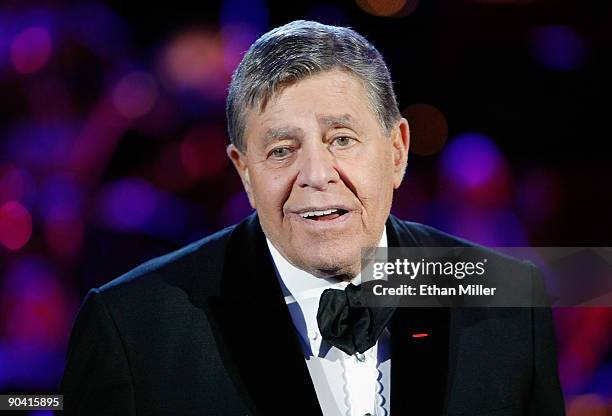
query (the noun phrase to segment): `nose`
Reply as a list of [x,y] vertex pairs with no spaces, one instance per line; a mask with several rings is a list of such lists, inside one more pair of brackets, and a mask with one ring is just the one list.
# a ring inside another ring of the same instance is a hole
[[298,186],[303,188],[310,187],[316,190],[325,191],[330,184],[335,182],[339,179],[339,175],[334,165],[335,159],[333,155],[323,143],[318,143],[305,146],[301,149],[299,160],[299,172],[296,180]]

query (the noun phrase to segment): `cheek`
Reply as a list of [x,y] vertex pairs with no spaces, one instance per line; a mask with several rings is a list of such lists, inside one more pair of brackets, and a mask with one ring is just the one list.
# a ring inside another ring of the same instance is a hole
[[290,182],[285,175],[276,172],[273,174],[258,174],[253,182],[253,194],[259,208],[258,211],[264,211],[268,215],[282,212],[282,209],[291,186]]
[[372,203],[382,203],[384,198],[393,186],[393,180],[392,155],[383,149],[377,149],[377,151],[373,151],[351,163],[350,170],[353,174],[352,179],[358,193],[362,197]]

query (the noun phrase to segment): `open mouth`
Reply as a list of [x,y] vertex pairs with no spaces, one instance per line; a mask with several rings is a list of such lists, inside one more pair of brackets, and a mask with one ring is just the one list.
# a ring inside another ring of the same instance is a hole
[[348,211],[344,209],[336,208],[331,209],[316,211],[311,211],[303,212],[299,214],[302,218],[315,221],[327,221],[335,219],[347,213]]

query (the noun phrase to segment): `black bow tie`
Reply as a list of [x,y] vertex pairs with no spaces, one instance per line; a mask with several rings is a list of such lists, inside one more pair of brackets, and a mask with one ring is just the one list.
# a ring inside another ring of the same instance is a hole
[[323,339],[351,356],[356,352],[363,353],[374,346],[393,314],[395,308],[387,307],[371,308],[364,305],[360,294],[361,288],[350,283],[345,290],[327,289],[322,293],[317,314],[317,321]]

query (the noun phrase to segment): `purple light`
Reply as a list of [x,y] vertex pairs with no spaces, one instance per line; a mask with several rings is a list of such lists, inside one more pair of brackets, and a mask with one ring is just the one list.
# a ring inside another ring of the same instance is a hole
[[11,23],[13,20],[13,16],[0,9],[0,75],[8,61],[11,41],[12,41],[14,34],[11,29]]
[[504,167],[504,159],[494,142],[488,137],[479,133],[465,133],[454,138],[446,147],[442,154],[441,163],[441,169],[443,176],[453,183],[465,189],[472,189],[480,187],[487,184],[496,178],[497,174],[502,172]]
[[[603,397],[612,398],[612,364],[608,364],[597,368],[595,374],[594,374],[590,383],[592,387],[587,391],[596,392],[602,395]],[[607,327],[602,329],[607,332],[605,333],[609,333]]]
[[223,210],[222,221],[222,226],[225,226],[237,223],[253,212],[253,210],[244,191],[239,191],[228,200]]
[[116,85],[113,91],[113,103],[119,114],[128,119],[132,119],[144,116],[153,109],[158,96],[157,82],[153,76],[144,72],[135,71],[123,76]]
[[431,203],[425,210],[424,222],[450,233],[486,246],[494,247],[515,246],[524,246],[528,244],[525,228],[516,216],[510,210],[476,206],[472,204],[466,204],[461,201],[454,202],[438,200]]
[[461,236],[486,246],[522,246],[528,244],[524,227],[513,213],[506,211],[494,211],[486,212],[474,210],[467,210],[464,215],[453,219],[451,233],[456,233]]
[[148,222],[152,220],[159,202],[156,189],[150,184],[142,178],[128,178],[113,183],[107,186],[101,195],[99,206],[100,213],[106,224],[111,227],[123,231],[132,231],[140,229],[146,226]]
[[234,71],[244,54],[252,43],[267,29],[268,23],[268,13],[265,0],[226,0],[223,2],[220,19],[224,50],[224,60],[225,68],[230,72]]
[[246,25],[234,24],[228,24],[223,27],[223,37],[224,57],[223,57],[225,69],[229,72],[233,72],[241,61],[244,54],[252,43],[258,38],[259,32],[247,23]]
[[57,175],[46,179],[42,185],[39,192],[39,200],[38,204],[41,215],[45,218],[55,216],[58,210],[65,211],[79,211],[81,195],[76,183],[70,176],[62,175]]
[[44,259],[31,256],[21,258],[11,265],[7,271],[1,298],[3,326],[10,342],[14,344],[45,349],[53,349],[63,345],[70,323],[67,298],[55,275]]
[[83,233],[84,225],[81,216],[81,196],[77,185],[70,176],[56,176],[47,180],[42,187],[39,200],[39,209],[44,221],[44,234],[51,251],[58,255],[66,255],[75,254],[81,246],[83,239]]
[[33,389],[46,390],[56,390],[61,378],[65,361],[65,351],[58,348],[54,349],[41,348],[28,345],[16,344],[9,342],[4,343],[0,342],[0,391],[6,388],[32,391]]
[[25,195],[25,178],[21,171],[13,166],[9,165],[0,165],[0,203],[2,203],[11,200],[19,200]]
[[532,34],[532,53],[534,57],[540,64],[546,68],[559,71],[565,71],[574,70],[581,66],[584,60],[585,50],[584,40],[575,28],[567,26],[546,26],[535,29]]
[[35,72],[42,68],[48,61],[51,55],[52,49],[52,43],[51,36],[47,28],[37,26],[33,26],[25,29],[18,34],[12,42],[10,51],[12,64],[17,72],[24,74]]
[[66,155],[70,154],[71,148],[77,132],[76,126],[62,121],[56,121],[41,123],[31,121],[17,126],[7,135],[7,152],[14,162],[26,167],[31,171],[45,175],[51,169],[62,167],[69,162]]
[[[50,46],[51,42],[51,34],[55,32],[55,28],[57,25],[55,12],[44,8],[22,8],[13,10],[6,8],[0,11],[0,72],[5,65],[14,64],[13,59],[13,47],[17,46],[16,54],[18,64],[26,64],[24,69],[31,68],[29,63],[36,64],[37,60],[45,57],[46,43],[45,37],[49,35]],[[42,39],[35,33],[25,31],[32,28],[41,28],[48,33],[43,35],[42,44],[38,41]],[[34,43],[28,41],[33,39]],[[43,46],[42,50],[38,47]],[[34,34],[33,38],[29,36]],[[32,68],[36,70],[40,68]]]
[[246,24],[250,27],[256,29],[260,34],[267,29],[269,19],[267,7],[265,0],[225,0],[222,5],[220,18],[221,26],[240,24]]
[[34,256],[22,257],[11,264],[6,273],[1,299],[3,300],[2,305],[7,305],[11,298],[18,297],[24,297],[30,300],[38,301],[44,300],[47,292],[51,290],[55,278],[48,263],[42,257]]

